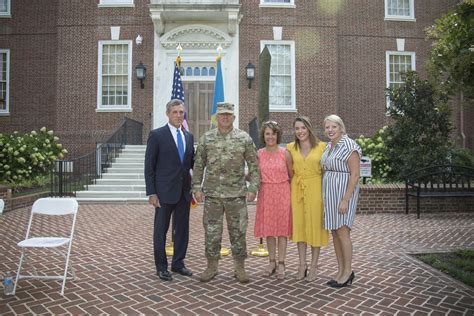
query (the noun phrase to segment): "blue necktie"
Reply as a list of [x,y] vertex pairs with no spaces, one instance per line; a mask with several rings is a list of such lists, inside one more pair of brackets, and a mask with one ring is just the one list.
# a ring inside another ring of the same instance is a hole
[[183,162],[184,156],[184,143],[181,134],[180,128],[177,128],[177,146],[179,155],[181,162]]

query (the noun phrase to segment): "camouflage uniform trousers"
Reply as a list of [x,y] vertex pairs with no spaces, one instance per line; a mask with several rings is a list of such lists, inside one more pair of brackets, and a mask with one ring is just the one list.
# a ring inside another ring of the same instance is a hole
[[229,235],[231,243],[231,251],[234,258],[247,258],[246,238],[246,234],[248,222],[248,212],[245,197],[227,198],[219,198],[206,196],[204,204],[203,222],[205,234],[205,254],[208,259],[216,259],[220,258],[220,254],[223,229],[223,217],[225,212]]

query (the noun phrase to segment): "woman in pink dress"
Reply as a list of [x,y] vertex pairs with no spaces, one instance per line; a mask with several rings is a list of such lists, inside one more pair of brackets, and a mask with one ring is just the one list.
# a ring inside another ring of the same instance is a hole
[[[264,272],[264,276],[272,276],[276,271],[278,279],[284,279],[285,275],[285,261],[288,238],[292,233],[291,210],[290,177],[288,165],[290,157],[288,152],[283,148],[279,147],[281,136],[281,129],[277,123],[273,121],[268,121],[263,124],[260,134],[260,141],[266,146],[258,151],[258,157],[261,180],[261,184],[258,194],[254,235],[258,238],[266,238],[269,255],[269,263],[268,267]],[[276,259],[276,251],[278,248],[278,265]]]

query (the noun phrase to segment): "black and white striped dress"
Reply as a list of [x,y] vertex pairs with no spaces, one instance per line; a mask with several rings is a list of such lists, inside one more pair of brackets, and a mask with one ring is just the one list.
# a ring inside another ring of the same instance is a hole
[[357,185],[349,201],[348,210],[346,214],[340,214],[338,211],[339,204],[345,193],[348,185],[350,173],[348,162],[349,157],[353,151],[357,151],[360,159],[362,155],[361,149],[354,140],[350,139],[347,135],[344,135],[336,145],[335,148],[331,150],[332,145],[329,141],[321,159],[321,165],[324,173],[322,190],[323,192],[324,214],[324,225],[327,230],[335,230],[345,225],[351,228],[354,222],[359,192],[359,185]]

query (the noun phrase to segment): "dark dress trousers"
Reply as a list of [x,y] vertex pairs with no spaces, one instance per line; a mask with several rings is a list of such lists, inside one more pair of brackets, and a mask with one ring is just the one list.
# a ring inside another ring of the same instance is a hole
[[192,134],[184,130],[186,146],[183,162],[180,161],[177,147],[168,124],[151,131],[148,138],[145,159],[145,172],[146,192],[147,196],[157,194],[161,207],[155,209],[154,232],[153,238],[155,263],[157,271],[167,270],[168,266],[165,250],[166,236],[169,226],[172,213],[174,213],[175,220],[174,251],[171,267],[179,269],[184,267],[184,260],[187,250],[189,235],[189,217],[191,197],[191,182],[190,171],[194,162],[194,143]]

